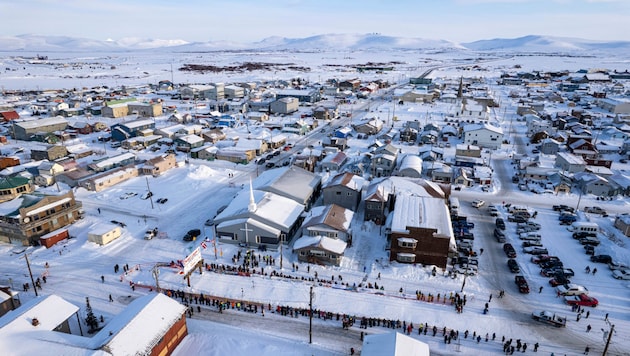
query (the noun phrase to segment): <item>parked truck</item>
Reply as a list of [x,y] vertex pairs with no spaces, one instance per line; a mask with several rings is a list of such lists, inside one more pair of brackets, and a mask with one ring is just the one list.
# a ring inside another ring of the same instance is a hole
[[532,318],[537,321],[549,324],[556,327],[566,327],[566,317],[557,316],[555,313],[548,311],[536,311],[532,313]]

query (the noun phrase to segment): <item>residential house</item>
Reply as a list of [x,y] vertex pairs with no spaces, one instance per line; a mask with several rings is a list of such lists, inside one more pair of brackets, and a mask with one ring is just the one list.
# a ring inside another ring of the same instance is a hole
[[81,202],[76,201],[72,191],[58,195],[23,194],[12,201],[0,204],[0,210],[4,212],[0,218],[0,241],[11,243],[19,240],[23,245],[37,244],[40,236],[69,225],[82,217],[82,206]]
[[230,99],[237,99],[242,98],[245,96],[245,92],[243,87],[235,85],[226,85],[224,88],[224,94],[225,98]]
[[366,182],[362,177],[351,173],[341,173],[336,175],[327,182],[322,189],[323,193],[323,204],[328,205],[334,204],[353,211],[357,211],[361,199],[362,189]]
[[353,126],[353,128],[357,133],[369,135],[374,135],[378,133],[382,130],[383,126],[383,121],[378,118],[373,118],[365,122],[361,123]]
[[453,181],[453,170],[451,166],[440,162],[433,164],[428,173],[430,176],[432,181],[438,183],[451,184]]
[[480,158],[481,156],[481,149],[479,146],[467,144],[457,144],[456,147],[455,155],[457,156],[464,157],[469,157]]
[[605,178],[595,174],[587,172],[581,172],[574,175],[574,179],[578,187],[583,194],[590,194],[601,197],[607,197],[616,195],[618,192],[616,185],[612,185],[609,180]]
[[402,263],[420,263],[424,265],[434,265],[442,268],[446,268],[449,256],[457,250],[453,233],[449,211],[444,199],[429,197],[423,197],[397,193],[395,201],[395,207],[392,213],[391,224],[389,228],[390,252],[390,261],[396,261]]
[[338,152],[335,154],[328,155],[320,162],[321,170],[324,172],[336,171],[340,171],[343,165],[347,162],[348,158],[344,152]]
[[177,166],[176,158],[174,154],[166,154],[161,156],[155,157],[146,161],[140,168],[141,174],[146,175],[151,175],[156,177],[173,168]]
[[252,112],[247,113],[247,117],[249,120],[253,120],[259,122],[264,122],[269,120],[269,116],[267,113],[261,112],[252,111]]
[[453,170],[453,185],[461,186],[466,187],[470,187],[474,185],[474,181],[472,172],[471,168],[465,167],[454,167]]
[[344,90],[355,91],[359,89],[361,85],[361,80],[356,78],[355,79],[351,79],[339,82],[338,86],[340,90]]
[[0,178],[0,202],[12,200],[18,197],[23,194],[31,193],[35,190],[28,178],[17,176],[4,176]]
[[352,233],[350,228],[354,212],[340,206],[334,205],[320,206],[312,209],[302,225],[302,236],[294,242],[293,249],[300,261],[304,262],[331,265],[339,265],[344,252],[347,245],[351,245],[352,239]]
[[6,314],[10,311],[17,309],[21,304],[19,297],[19,292],[11,290],[11,287],[7,286],[0,286],[0,318]]
[[395,147],[390,144],[388,144],[375,150],[372,156],[371,161],[370,168],[370,172],[373,177],[383,177],[390,176],[396,167],[397,157],[398,157],[399,149]]
[[130,165],[112,169],[90,176],[78,182],[78,185],[90,191],[98,192],[123,182],[132,178],[138,177],[139,173],[139,169],[135,165]]
[[64,117],[56,117],[44,118],[35,120],[18,122],[13,122],[11,131],[15,139],[19,140],[32,141],[34,140],[43,133],[51,134],[56,132],[65,130],[68,126],[68,122]]
[[586,166],[586,162],[581,156],[577,156],[571,153],[567,152],[557,152],[556,157],[555,166],[559,168],[564,171],[572,173],[581,172],[585,170]]
[[299,110],[299,99],[292,97],[285,97],[274,101],[270,103],[269,107],[271,113],[279,114],[283,115],[290,114]]
[[554,155],[558,153],[560,149],[560,142],[552,138],[546,138],[541,141],[540,146],[540,152],[547,155]]
[[489,125],[490,124],[471,124],[463,127],[464,144],[468,144],[477,145],[484,148],[496,149],[500,148],[503,140],[503,132],[501,128]]
[[138,115],[140,117],[153,117],[162,116],[163,112],[162,102],[151,102],[147,103],[141,102],[132,102],[128,103],[128,113],[133,113]]
[[0,120],[1,118],[4,122],[8,122],[19,119],[20,117],[18,113],[14,110],[10,110],[12,111],[0,111]]
[[276,93],[276,98],[277,100],[285,98],[296,98],[299,102],[310,103],[314,103],[321,100],[321,95],[318,89],[284,89],[286,90],[281,90]]
[[630,101],[619,98],[605,98],[596,100],[596,105],[612,114],[630,114]]
[[219,160],[223,160],[236,163],[245,164],[256,158],[256,150],[252,148],[243,149],[235,147],[225,147],[217,150],[215,154],[215,159]]
[[129,107],[128,108],[129,103],[135,103],[137,100],[134,98],[124,98],[124,99],[109,101],[104,102],[104,106],[101,109],[101,114],[103,117],[114,118],[118,118],[126,116],[130,114]]
[[64,157],[68,156],[68,151],[66,147],[62,145],[48,145],[46,146],[35,146],[31,148],[31,159],[36,160],[34,161],[47,160],[52,161]]
[[18,157],[14,157],[0,156],[0,170],[2,170],[8,167],[13,167],[21,165],[20,160]]
[[[155,127],[155,122],[151,119],[141,119],[123,123],[119,123],[112,125],[111,130],[111,136],[113,140],[118,141],[122,141],[133,137],[140,136],[148,136],[152,134]],[[147,135],[144,131],[149,130],[149,132]]]
[[128,153],[124,153],[110,157],[106,157],[102,159],[93,161],[94,162],[88,165],[89,169],[95,172],[103,172],[115,168],[130,165],[135,163],[136,157],[133,153],[126,152]]
[[200,147],[204,145],[204,139],[199,136],[192,134],[181,136],[175,138],[174,143],[178,151],[189,152],[193,149]]

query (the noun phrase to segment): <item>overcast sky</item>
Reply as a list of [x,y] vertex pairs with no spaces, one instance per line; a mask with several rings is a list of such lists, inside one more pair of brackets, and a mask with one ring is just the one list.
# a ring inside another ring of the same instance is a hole
[[630,40],[630,0],[214,0],[106,0],[0,0],[0,36],[25,34],[58,35],[105,40],[129,37],[194,41],[218,41],[255,42],[271,36],[296,38],[335,33],[379,33],[383,35],[468,42],[483,39],[519,37],[532,34],[583,38],[597,40]]

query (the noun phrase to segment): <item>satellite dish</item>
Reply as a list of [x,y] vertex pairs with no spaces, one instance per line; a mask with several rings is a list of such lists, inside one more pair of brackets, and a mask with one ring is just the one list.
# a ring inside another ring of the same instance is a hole
[[26,217],[22,220],[26,223],[28,223],[30,220],[30,218],[28,217]]

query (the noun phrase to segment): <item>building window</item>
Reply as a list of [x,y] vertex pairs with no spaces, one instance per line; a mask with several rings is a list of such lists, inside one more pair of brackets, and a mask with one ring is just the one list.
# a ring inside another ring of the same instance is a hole
[[398,247],[404,248],[408,248],[415,249],[417,245],[417,240],[409,238],[400,238],[396,241],[398,242]]
[[414,263],[415,261],[415,255],[410,253],[398,253],[397,256],[397,261],[401,262],[410,263]]

